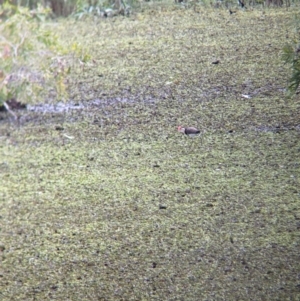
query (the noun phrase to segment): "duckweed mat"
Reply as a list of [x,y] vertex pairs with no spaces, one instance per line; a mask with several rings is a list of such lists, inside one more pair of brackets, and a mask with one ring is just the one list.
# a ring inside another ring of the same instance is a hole
[[[280,59],[281,51],[293,34],[291,22],[298,9],[241,10],[232,15],[226,10],[163,8],[133,14],[127,18],[97,19],[76,22],[69,20],[54,24],[62,39],[75,39],[89,49],[93,61],[85,66],[74,66],[68,79],[70,101],[50,103],[46,100],[28,105],[27,110],[18,112],[18,121],[13,121],[9,115],[0,112],[0,232],[0,300],[9,300],[240,300],[300,300],[299,228],[300,224],[299,156],[300,148],[299,95],[285,98],[285,90],[290,72]],[[190,138],[177,132],[177,125],[198,127],[201,132],[200,137]]]

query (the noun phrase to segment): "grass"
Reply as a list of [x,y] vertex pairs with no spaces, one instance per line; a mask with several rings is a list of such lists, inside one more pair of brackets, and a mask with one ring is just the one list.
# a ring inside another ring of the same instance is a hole
[[[63,39],[79,39],[88,47],[94,63],[84,68],[74,66],[69,82],[72,100],[83,105],[83,109],[67,111],[59,114],[30,112],[20,113],[20,124],[9,123],[3,114],[0,125],[1,211],[1,255],[0,280],[2,300],[299,300],[299,148],[299,96],[287,100],[283,94],[289,72],[280,60],[280,51],[285,43],[289,23],[295,12],[280,9],[240,11],[233,15],[223,10],[182,10],[162,7],[124,18],[81,22],[62,21],[58,25]],[[178,124],[200,127],[202,136],[191,140],[175,131]],[[248,100],[242,94],[252,95]],[[211,64],[218,59],[220,64]]]

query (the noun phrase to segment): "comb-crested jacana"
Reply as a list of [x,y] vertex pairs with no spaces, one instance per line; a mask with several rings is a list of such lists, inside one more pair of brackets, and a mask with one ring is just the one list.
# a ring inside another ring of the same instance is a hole
[[198,128],[192,127],[186,127],[178,126],[178,131],[185,134],[185,135],[192,136],[198,135],[200,134],[200,130],[196,129]]

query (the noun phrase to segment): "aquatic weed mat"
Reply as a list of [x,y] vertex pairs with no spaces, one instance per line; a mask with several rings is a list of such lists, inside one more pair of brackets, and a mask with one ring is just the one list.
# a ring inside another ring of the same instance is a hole
[[[283,10],[239,11],[232,16],[228,11],[165,10],[155,10],[125,19],[100,20],[96,23],[64,23],[65,28],[83,39],[95,60],[94,65],[74,71],[70,79],[73,95],[70,103],[80,109],[33,111],[20,114],[19,122],[1,123],[1,174],[1,203],[0,280],[2,300],[293,300],[299,300],[299,231],[300,223],[299,200],[299,98],[286,99],[283,92],[288,74],[279,57],[293,13]],[[201,130],[201,136],[192,139],[176,132],[178,124],[196,126]],[[43,104],[31,104],[39,109]]]

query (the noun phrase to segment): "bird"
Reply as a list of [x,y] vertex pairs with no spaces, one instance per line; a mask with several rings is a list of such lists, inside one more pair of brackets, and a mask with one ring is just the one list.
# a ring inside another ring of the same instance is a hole
[[200,134],[200,130],[196,129],[198,128],[192,127],[185,127],[187,128],[180,126],[178,126],[178,132],[184,133],[185,135],[190,136],[195,136],[199,134]]

